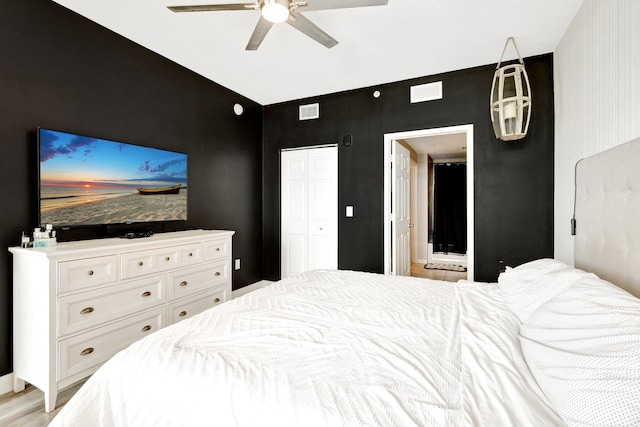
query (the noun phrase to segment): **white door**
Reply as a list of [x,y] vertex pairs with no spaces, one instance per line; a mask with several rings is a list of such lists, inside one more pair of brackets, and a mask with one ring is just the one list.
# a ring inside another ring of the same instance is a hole
[[392,213],[392,228],[393,232],[392,241],[392,274],[400,276],[410,276],[411,272],[410,255],[410,182],[411,178],[410,167],[410,151],[396,141],[392,141],[392,172],[391,176],[393,185],[391,205]]
[[410,214],[410,263],[418,263],[418,218],[418,187],[417,183],[418,177],[418,165],[416,161],[411,160],[410,165],[410,206],[409,210]]
[[281,151],[281,277],[285,278],[291,275],[314,269],[337,269],[337,147],[316,148]]

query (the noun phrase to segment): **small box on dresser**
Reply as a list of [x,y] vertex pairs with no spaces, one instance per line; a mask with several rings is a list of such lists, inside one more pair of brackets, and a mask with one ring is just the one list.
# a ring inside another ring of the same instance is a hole
[[13,255],[13,325],[14,393],[24,390],[26,381],[45,392],[45,412],[54,410],[58,390],[92,374],[102,363],[133,342],[163,327],[194,315],[229,299],[231,295],[231,279],[232,231],[191,230],[158,234],[142,239],[126,239],[114,238],[62,243],[55,246],[38,248],[8,248]]

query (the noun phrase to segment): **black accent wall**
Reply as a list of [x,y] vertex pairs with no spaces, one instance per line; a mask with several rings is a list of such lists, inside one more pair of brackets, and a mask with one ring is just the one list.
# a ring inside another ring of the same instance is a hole
[[[214,83],[48,0],[3,1],[0,13],[0,167],[2,212],[0,234],[0,266],[0,376],[11,372],[12,260],[6,247],[18,245],[21,231],[32,230],[36,223],[36,172],[35,131],[38,126],[90,136],[188,153],[189,166],[188,222],[153,227],[155,231],[195,228],[230,229],[236,231],[233,241],[233,258],[242,258],[242,269],[233,273],[234,289],[262,280],[262,106]],[[59,232],[60,240],[102,237],[107,229],[94,228]],[[231,108],[237,101],[244,106],[244,114],[237,118]]]
[[[264,274],[266,279],[277,280],[280,276],[279,163],[280,149],[334,143],[339,143],[338,248],[338,268],[383,273],[383,134],[469,124],[474,124],[475,279],[481,281],[495,281],[503,265],[517,265],[536,258],[553,256],[553,198],[554,126],[552,54],[524,59],[530,79],[532,94],[532,119],[527,138],[509,143],[496,140],[491,125],[489,113],[490,90],[495,66],[485,66],[297,101],[265,106],[264,119]],[[413,104],[409,102],[410,85],[443,81],[443,99]],[[298,121],[298,106],[318,101],[320,108],[320,119]],[[345,205],[354,205],[355,218],[345,218]],[[352,135],[352,146],[343,145],[344,135]],[[375,89],[381,92],[379,99],[372,96]]]

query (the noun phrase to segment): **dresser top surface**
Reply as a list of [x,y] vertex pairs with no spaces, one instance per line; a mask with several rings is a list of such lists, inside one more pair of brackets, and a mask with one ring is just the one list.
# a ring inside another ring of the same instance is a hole
[[34,256],[42,256],[53,257],[62,256],[74,253],[97,250],[106,251],[116,251],[121,252],[151,249],[155,247],[184,244],[195,242],[213,240],[226,238],[230,238],[236,232],[228,230],[205,230],[199,229],[152,234],[154,235],[147,237],[130,239],[124,238],[109,238],[67,242],[62,242],[53,246],[32,248],[10,247],[8,250],[14,254],[30,254]]

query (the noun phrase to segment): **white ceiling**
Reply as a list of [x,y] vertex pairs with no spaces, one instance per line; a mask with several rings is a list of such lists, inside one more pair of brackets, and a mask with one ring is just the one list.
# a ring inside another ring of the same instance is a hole
[[[553,52],[584,0],[389,0],[389,5],[381,6],[306,12],[305,16],[340,43],[329,50],[286,24],[275,24],[257,51],[243,50],[260,16],[258,11],[231,11],[172,13],[165,6],[198,4],[249,3],[236,0],[56,0],[54,1],[177,63],[260,104],[265,105],[414,78],[488,64],[497,63],[508,36],[514,36],[523,57]],[[510,46],[504,59],[514,59],[515,53]]]
[[408,139],[403,140],[414,149],[418,155],[428,154],[433,160],[460,158],[466,157],[467,134],[464,131],[459,133],[435,135]]

